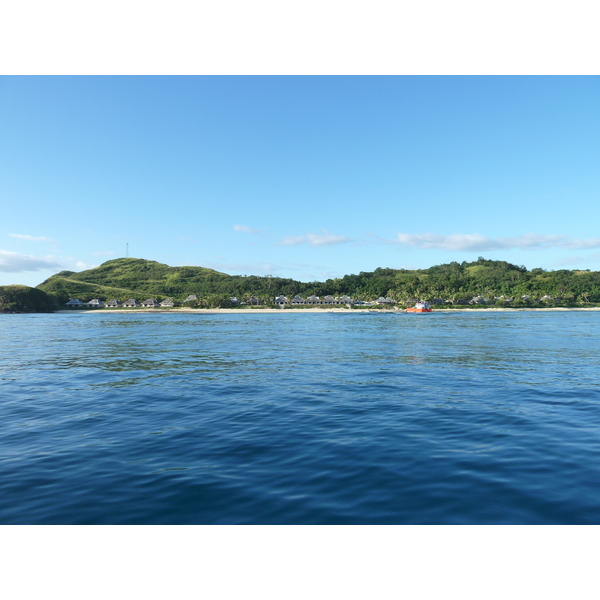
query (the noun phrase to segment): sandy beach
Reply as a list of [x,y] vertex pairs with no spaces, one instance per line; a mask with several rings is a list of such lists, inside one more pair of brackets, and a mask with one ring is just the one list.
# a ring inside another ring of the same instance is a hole
[[[167,309],[144,308],[122,309],[99,308],[101,309],[69,309],[57,311],[59,313],[80,313],[90,314],[94,313],[101,314],[113,313],[117,314],[140,313],[162,313],[181,314],[185,313],[200,314],[268,314],[272,313],[303,314],[350,313],[355,314],[373,313],[375,314],[404,313],[405,309],[378,309],[374,310],[362,309],[332,308],[284,309],[275,308],[247,309],[232,309],[226,308],[204,309],[179,308]],[[512,308],[491,307],[487,308],[475,308],[433,309],[433,312],[444,313],[460,313],[467,312],[471,313],[490,312],[537,312],[600,311],[600,307],[562,308],[557,307],[547,308]]]

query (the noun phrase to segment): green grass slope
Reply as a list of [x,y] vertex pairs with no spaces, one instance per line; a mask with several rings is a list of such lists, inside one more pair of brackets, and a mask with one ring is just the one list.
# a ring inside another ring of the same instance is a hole
[[37,288],[41,290],[55,298],[59,304],[63,304],[72,298],[78,298],[87,301],[93,298],[98,298],[104,300],[115,298],[121,300],[125,300],[136,297],[136,290],[94,284],[65,277],[52,276]]
[[55,295],[61,303],[73,298],[88,300],[95,297],[104,300],[113,298],[124,300],[131,298],[141,300],[152,296],[158,300],[167,296],[181,301],[191,294],[202,296],[211,295],[236,295],[245,296],[262,294],[273,295],[284,287],[288,292],[302,285],[289,279],[265,278],[252,276],[232,276],[207,268],[191,266],[173,267],[153,261],[131,258],[123,258],[108,261],[96,268],[77,273],[61,272],[49,278],[37,287],[45,292]]

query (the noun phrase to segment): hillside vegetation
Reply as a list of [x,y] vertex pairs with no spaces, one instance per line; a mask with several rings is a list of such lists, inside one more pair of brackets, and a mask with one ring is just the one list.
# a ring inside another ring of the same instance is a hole
[[57,309],[56,299],[41,290],[22,285],[10,285],[8,286],[0,286],[0,313],[29,313],[52,312]]
[[589,271],[546,271],[540,268],[530,270],[504,261],[494,261],[481,258],[473,262],[453,262],[419,270],[379,268],[371,272],[363,272],[321,282],[301,282],[285,278],[250,276],[234,276],[201,267],[171,267],[158,262],[132,258],[123,258],[108,261],[96,268],[77,273],[66,271],[56,274],[37,287],[54,297],[61,304],[72,298],[105,300],[114,298],[123,301],[133,297],[141,301],[151,296],[160,301],[168,296],[182,302],[188,295],[195,294],[207,305],[224,305],[231,295],[243,301],[250,296],[257,296],[266,304],[271,303],[276,295],[283,294],[290,298],[295,295],[340,296],[346,293],[355,299],[372,300],[382,296],[391,298],[399,302],[440,299],[451,305],[470,302],[475,297],[485,297],[488,303],[508,305],[535,305],[544,295],[553,298],[544,300],[545,305],[573,306],[600,302],[600,273]]

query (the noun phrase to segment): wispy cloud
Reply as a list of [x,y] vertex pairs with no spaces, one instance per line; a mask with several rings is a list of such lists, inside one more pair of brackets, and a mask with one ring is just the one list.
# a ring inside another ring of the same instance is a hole
[[253,234],[257,235],[256,234],[260,233],[260,229],[255,229],[245,225],[235,224],[237,225],[233,225],[233,231],[244,232]]
[[44,237],[38,236],[33,236],[25,234],[9,234],[9,236],[15,238],[20,239],[26,241],[44,242],[51,243],[56,243],[52,239]]
[[600,262],[600,253],[596,253],[590,255],[586,257],[578,256],[574,256],[566,257],[557,261],[553,263],[553,266],[561,267],[568,266],[575,266],[583,264],[587,264]]
[[32,255],[27,255],[9,251],[0,250],[0,272],[11,273],[17,273],[58,269],[62,269],[64,265],[54,256],[37,257]]
[[278,244],[287,246],[292,245],[308,244],[313,247],[329,246],[351,242],[351,239],[343,236],[333,234],[324,229],[322,234],[310,233],[299,236],[288,236],[281,240]]
[[4,250],[0,250],[0,272],[7,273],[18,273],[42,271],[51,271],[72,270],[77,271],[86,270],[97,267],[99,265],[86,263],[73,257],[57,256],[53,255],[39,256],[30,255]]
[[515,237],[490,238],[479,234],[463,234],[441,235],[429,233],[421,234],[412,234],[400,233],[390,243],[430,249],[432,248],[450,251],[471,251],[476,252],[513,249],[518,248],[522,250],[559,247],[574,249],[588,249],[600,247],[600,238],[578,239],[563,235],[543,235],[530,233]]

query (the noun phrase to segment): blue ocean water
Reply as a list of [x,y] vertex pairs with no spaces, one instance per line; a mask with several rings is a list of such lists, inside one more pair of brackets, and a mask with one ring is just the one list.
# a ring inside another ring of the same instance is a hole
[[482,312],[420,315],[360,313],[194,314],[107,314],[0,315],[0,524],[600,524],[600,312]]

